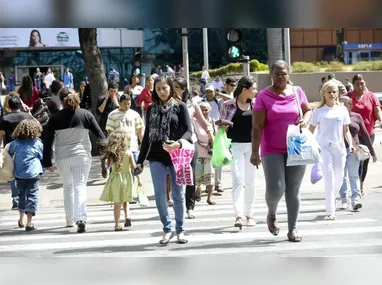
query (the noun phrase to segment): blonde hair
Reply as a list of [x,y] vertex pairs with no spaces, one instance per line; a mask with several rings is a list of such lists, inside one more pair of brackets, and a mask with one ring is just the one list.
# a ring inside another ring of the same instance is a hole
[[106,148],[103,155],[103,158],[107,160],[107,161],[110,166],[113,162],[114,163],[116,167],[116,169],[120,169],[123,165],[126,152],[128,150],[129,146],[129,137],[126,133],[120,132],[113,132],[108,136],[106,144]]
[[12,136],[13,139],[19,139],[21,140],[31,138],[36,138],[40,137],[43,130],[41,125],[37,120],[33,119],[25,119],[19,123],[13,133]]
[[321,98],[321,100],[317,107],[317,109],[322,107],[326,104],[325,95],[326,92],[328,88],[331,88],[336,91],[337,95],[336,99],[335,100],[335,105],[342,105],[342,104],[339,100],[339,90],[338,86],[335,82],[331,81],[327,81],[323,86],[320,92]]
[[20,97],[19,93],[18,93],[14,91],[12,92],[11,92],[7,95],[6,96],[4,100],[3,109],[3,113],[4,115],[10,113],[11,111],[10,107],[9,106],[9,100],[12,96],[16,96],[20,98]]

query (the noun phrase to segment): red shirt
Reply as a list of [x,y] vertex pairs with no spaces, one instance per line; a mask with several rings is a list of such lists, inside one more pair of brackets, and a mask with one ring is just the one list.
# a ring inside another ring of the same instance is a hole
[[[25,101],[23,103],[28,106],[28,107],[32,109],[36,100],[40,98],[39,95],[38,89],[34,86],[33,88],[33,92],[32,97]],[[18,94],[20,89],[20,87],[17,91]]]
[[150,104],[151,106],[152,102],[152,99],[150,91],[146,88],[144,88],[141,93],[137,98],[137,106],[141,106],[141,103],[144,102],[144,111],[146,111]]
[[352,102],[353,106],[351,111],[360,114],[363,120],[367,130],[370,136],[374,134],[374,129],[377,118],[374,112],[374,108],[377,106],[381,106],[377,98],[372,92],[368,91],[365,92],[365,93],[359,101],[355,98],[355,96],[354,92],[351,92],[351,94]]

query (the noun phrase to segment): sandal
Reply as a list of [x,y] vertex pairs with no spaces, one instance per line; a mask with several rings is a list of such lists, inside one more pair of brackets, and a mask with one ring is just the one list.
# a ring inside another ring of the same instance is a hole
[[163,245],[167,245],[174,236],[174,232],[168,232],[170,233],[165,233],[161,240],[158,242]]
[[200,190],[196,190],[195,195],[195,200],[198,202],[202,201],[201,200],[201,194]]
[[302,237],[298,235],[299,234],[295,231],[291,231],[293,232],[289,232],[287,235],[289,241],[292,242],[300,242],[302,241]]
[[247,218],[247,227],[254,227],[256,224],[255,219],[253,217],[249,216],[245,217]]
[[216,205],[216,202],[209,200],[207,200],[207,203],[210,205]]
[[125,220],[124,227],[131,227],[132,223],[131,225],[131,218],[126,218]]
[[173,207],[173,201],[171,200],[168,201],[168,206],[171,207]]
[[26,226],[19,221],[18,222],[18,226],[19,228],[23,228]]
[[185,244],[189,241],[185,238],[184,233],[181,233],[177,235],[177,243],[180,244]]
[[242,218],[240,217],[239,216],[236,220],[235,225],[234,223],[234,227],[238,227],[241,231],[242,230],[242,226],[243,226],[242,222]]
[[272,217],[268,215],[267,216],[267,223],[269,232],[275,236],[277,236],[278,235],[280,230],[277,226],[276,219],[276,217]]
[[32,231],[36,229],[33,223],[32,222],[30,226],[27,226],[25,227],[26,231]]
[[115,231],[121,231],[124,229],[122,227],[118,225],[119,226],[115,226]]

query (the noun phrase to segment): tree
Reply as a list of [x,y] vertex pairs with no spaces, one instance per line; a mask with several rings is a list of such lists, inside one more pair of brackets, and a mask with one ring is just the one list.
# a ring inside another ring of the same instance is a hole
[[344,28],[339,28],[337,29],[336,30],[336,58],[338,62],[340,62],[344,63]]
[[283,59],[282,36],[282,29],[280,28],[267,28],[267,40],[268,60],[269,70],[271,70],[271,68],[272,64],[276,62],[277,60],[281,60]]
[[96,115],[97,104],[99,97],[107,93],[107,81],[104,68],[104,65],[100,50],[97,43],[97,28],[78,28],[79,40],[81,49],[90,86],[92,97],[92,113]]

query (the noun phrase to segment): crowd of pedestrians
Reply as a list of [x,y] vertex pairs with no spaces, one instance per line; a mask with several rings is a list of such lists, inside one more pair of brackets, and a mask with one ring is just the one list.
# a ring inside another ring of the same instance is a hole
[[[206,202],[213,207],[216,203],[212,198],[213,191],[222,192],[221,178],[222,168],[213,165],[215,138],[222,129],[230,140],[233,214],[233,227],[255,226],[257,219],[265,218],[270,234],[277,236],[280,231],[277,222],[277,211],[280,200],[285,195],[288,220],[287,239],[292,242],[300,242],[302,238],[297,229],[301,201],[300,189],[307,165],[287,166],[287,130],[290,125],[297,125],[313,133],[321,151],[327,215],[326,220],[336,220],[336,195],[341,197],[340,209],[347,209],[350,204],[355,211],[361,208],[369,159],[361,161],[356,154],[361,144],[366,146],[373,161],[377,159],[373,146],[375,122],[382,121],[380,105],[374,94],[367,87],[361,74],[354,75],[351,84],[355,88],[345,92],[332,76],[320,86],[321,103],[313,110],[304,91],[289,81],[289,66],[283,61],[278,61],[271,66],[272,84],[258,92],[257,84],[251,77],[227,78],[223,84],[217,76],[212,83],[205,69],[201,93],[188,89],[185,79],[165,75],[149,76],[144,87],[140,85],[139,75],[133,75],[122,96],[118,94],[118,73],[111,69],[107,93],[98,98],[96,111],[100,121],[89,111],[92,104],[88,82],[81,83],[78,93],[72,88],[54,80],[48,88],[38,89],[28,75],[24,77],[19,90],[6,96],[0,123],[0,135],[3,139],[5,150],[14,161],[14,179],[9,181],[12,192],[12,208],[20,211],[18,226],[29,231],[36,229],[31,220],[38,210],[39,179],[45,171],[58,172],[63,184],[64,207],[67,227],[76,227],[79,234],[87,231],[86,189],[91,163],[92,145],[89,136],[89,131],[95,135],[101,156],[101,172],[106,181],[100,200],[114,204],[114,231],[121,231],[120,212],[124,209],[124,227],[134,226],[134,218],[129,215],[129,204],[134,202],[138,187],[142,186],[140,175],[147,166],[150,170],[158,213],[163,227],[163,235],[159,242],[166,245],[174,236],[181,245],[188,242],[185,232],[187,227],[186,219],[197,219],[197,202],[201,202],[201,191],[208,193]],[[186,185],[180,183],[171,153],[191,146],[193,155],[190,164],[193,181]],[[265,199],[268,209],[267,217],[256,217],[253,210],[256,197],[256,174],[261,164],[264,172],[266,185]],[[171,206],[175,213],[175,232],[172,228]],[[351,192],[350,200],[347,193],[349,180]]]

